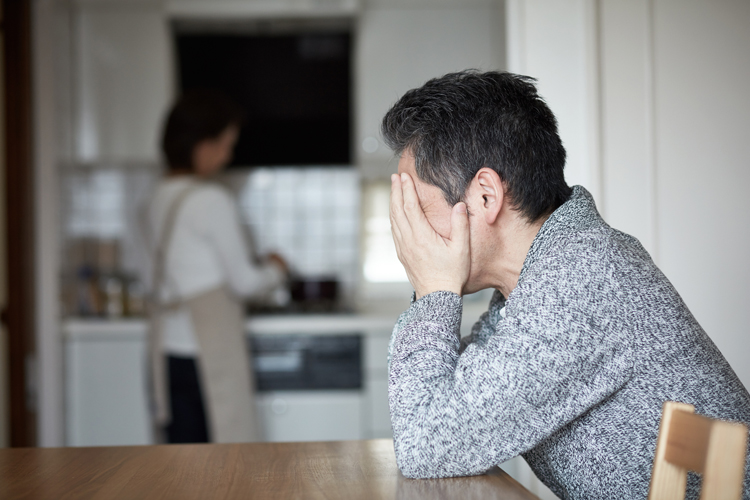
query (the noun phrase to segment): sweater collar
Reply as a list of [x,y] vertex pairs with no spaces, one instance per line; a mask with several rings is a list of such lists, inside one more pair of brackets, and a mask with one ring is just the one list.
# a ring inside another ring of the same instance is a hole
[[523,265],[518,282],[520,284],[526,272],[535,262],[548,253],[550,249],[558,245],[557,240],[560,235],[567,232],[575,232],[593,228],[605,224],[598,212],[592,196],[583,186],[573,186],[572,193],[568,200],[551,214],[549,218],[543,224],[532,243]]

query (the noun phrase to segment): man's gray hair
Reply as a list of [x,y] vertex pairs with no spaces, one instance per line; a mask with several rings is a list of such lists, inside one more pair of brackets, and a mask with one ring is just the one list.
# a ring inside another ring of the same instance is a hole
[[450,206],[463,200],[468,185],[481,168],[488,167],[494,170],[505,184],[512,203],[531,223],[549,214],[567,200],[572,192],[564,180],[565,150],[558,134],[556,118],[535,89],[533,78],[505,72],[482,72],[468,70],[433,79],[419,88],[408,91],[386,114],[382,123],[382,134],[387,144],[398,156],[408,149],[414,156],[417,175],[420,179],[441,189]]

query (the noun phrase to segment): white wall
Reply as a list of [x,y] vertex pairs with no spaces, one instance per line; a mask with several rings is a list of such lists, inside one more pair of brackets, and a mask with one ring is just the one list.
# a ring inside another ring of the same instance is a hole
[[604,108],[605,160],[603,167],[606,212],[610,223],[640,237],[701,324],[726,357],[746,386],[750,387],[750,334],[743,314],[750,297],[750,263],[747,258],[750,241],[750,226],[744,219],[750,211],[750,198],[745,191],[750,182],[750,101],[747,97],[747,83],[750,79],[750,3],[741,0],[715,1],[644,0],[628,2],[605,1],[602,5]]
[[539,89],[559,119],[561,135],[569,154],[566,176],[571,183],[581,183],[591,190],[603,215],[610,224],[639,238],[684,298],[694,315],[725,355],[746,386],[750,386],[750,336],[742,313],[750,297],[750,263],[746,257],[750,239],[750,226],[742,219],[750,210],[750,197],[744,193],[750,182],[750,103],[746,91],[750,75],[750,2],[739,0],[712,2],[706,0],[508,0],[509,69],[539,77]]
[[750,225],[747,220],[750,209],[750,102],[748,95],[750,73],[750,2],[743,0],[706,1],[660,0],[654,3],[654,105],[656,212],[659,233],[657,243],[659,263],[681,294],[698,320],[725,355],[746,386],[750,388],[750,328],[744,314],[750,301]]
[[636,0],[625,2],[618,0],[604,0],[601,6],[601,41],[600,46],[602,150],[602,199],[599,207],[608,222],[615,227],[638,238],[655,259],[657,257],[655,203],[655,171],[653,117],[653,87],[652,30],[649,0]]
[[356,122],[355,137],[355,157],[366,178],[377,177],[386,178],[397,169],[392,152],[381,142],[373,152],[363,148],[363,141],[381,140],[380,124],[385,113],[406,91],[420,86],[430,79],[450,72],[473,68],[488,70],[505,69],[503,2],[494,0],[473,0],[432,2],[415,0],[381,0],[368,2],[359,17],[355,55]]
[[595,0],[507,0],[507,25],[508,69],[512,72],[531,76],[537,79],[538,90],[557,117],[560,135],[567,152],[565,175],[569,185],[584,185],[598,201],[600,197],[597,48],[595,16],[597,11]]

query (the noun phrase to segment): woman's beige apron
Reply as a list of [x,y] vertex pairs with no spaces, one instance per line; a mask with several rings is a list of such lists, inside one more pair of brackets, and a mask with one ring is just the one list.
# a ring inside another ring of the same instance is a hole
[[240,303],[224,285],[191,298],[167,304],[161,302],[157,297],[165,280],[165,259],[179,209],[189,194],[202,186],[196,182],[179,194],[168,211],[161,239],[157,248],[154,273],[154,301],[150,316],[150,328],[149,343],[155,431],[157,441],[161,441],[164,426],[171,420],[168,389],[168,375],[163,348],[162,316],[165,312],[184,306],[188,308],[199,349],[196,364],[205,408],[210,440],[217,443],[260,441],[254,397],[255,386],[245,335],[243,310]]

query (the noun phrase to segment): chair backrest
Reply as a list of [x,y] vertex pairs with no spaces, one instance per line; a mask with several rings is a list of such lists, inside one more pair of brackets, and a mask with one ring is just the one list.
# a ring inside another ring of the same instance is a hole
[[744,424],[722,421],[695,414],[693,405],[668,401],[664,403],[650,487],[649,500],[685,500],[687,474],[689,470],[702,474],[701,499],[738,500],[742,497],[748,429]]

